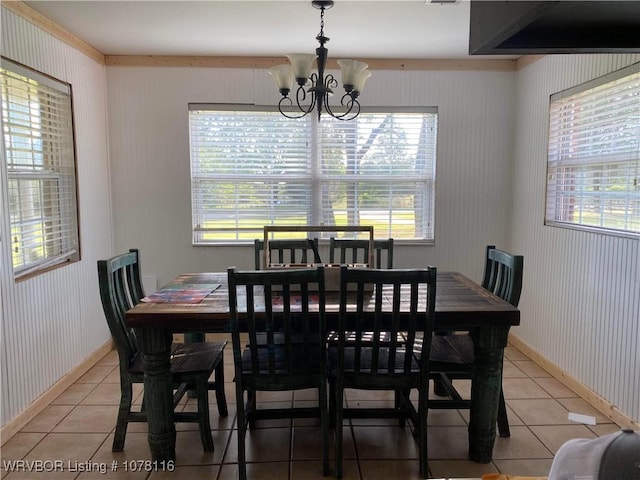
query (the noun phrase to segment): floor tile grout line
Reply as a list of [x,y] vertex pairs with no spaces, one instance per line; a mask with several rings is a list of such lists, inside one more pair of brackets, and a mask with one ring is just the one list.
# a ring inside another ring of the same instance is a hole
[[230,466],[231,462],[225,463],[226,456],[228,454],[232,439],[234,430],[237,430],[237,412],[236,412],[232,421],[227,440],[226,439],[224,450],[220,458],[220,462],[218,472],[216,476],[216,480],[218,480],[221,478],[223,467],[226,464]]
[[[353,441],[355,456],[355,463],[358,470],[358,476],[360,480],[364,480],[363,473],[360,456],[358,452],[358,445],[356,441],[356,437],[352,419],[347,419],[350,433]],[[344,473],[344,454],[343,456],[343,475]],[[343,453],[344,451],[344,439],[343,441]]]

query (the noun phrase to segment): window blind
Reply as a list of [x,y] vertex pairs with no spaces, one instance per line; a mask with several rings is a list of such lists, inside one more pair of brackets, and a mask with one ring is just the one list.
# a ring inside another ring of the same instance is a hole
[[71,97],[70,86],[2,58],[2,120],[4,165],[6,169],[8,204],[10,221],[12,261],[15,276],[23,276],[71,260],[77,260],[79,256],[77,214],[76,178]]
[[350,123],[327,118],[320,121],[321,195],[321,222],[325,224],[348,225],[373,225],[376,236],[403,239],[420,239],[432,241],[434,237],[433,219],[434,211],[435,150],[436,146],[437,120],[435,113],[402,113],[384,112],[362,114]]
[[437,114],[434,108],[411,112],[364,112],[355,120],[345,122],[323,117],[320,123],[313,115],[294,121],[269,108],[191,104],[189,117],[191,154],[193,242],[199,244],[233,241],[248,241],[261,236],[265,225],[373,225],[377,237],[433,241],[433,223]]
[[551,96],[550,107],[546,210],[546,224],[596,230],[610,233],[635,236],[640,234],[640,64],[635,64],[622,70],[569,90]]

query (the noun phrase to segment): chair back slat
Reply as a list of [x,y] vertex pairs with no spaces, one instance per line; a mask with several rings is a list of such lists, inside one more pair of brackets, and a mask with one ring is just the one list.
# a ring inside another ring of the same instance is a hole
[[[435,317],[435,300],[436,268],[406,270],[353,268],[341,266],[340,310],[338,332],[338,369],[343,368],[345,364],[345,354],[354,356],[348,364],[354,369],[350,374],[388,375],[418,373],[417,367],[424,367],[426,371]],[[354,312],[349,309],[349,297],[356,289],[356,308]],[[403,303],[401,294],[409,292],[409,304]],[[368,284],[374,284],[373,294],[364,287]],[[422,352],[421,355],[404,355],[404,352]],[[373,320],[365,323],[365,317],[370,316],[373,311]],[[416,365],[416,357],[419,361],[425,365]]]
[[[350,264],[357,263],[369,263],[369,255],[370,241],[363,239],[339,239],[331,236],[329,246],[329,253],[330,263]],[[374,255],[375,261],[373,268],[393,268],[393,238],[386,239],[374,240],[374,247],[375,251]]]
[[141,282],[139,255],[138,249],[132,249],[128,252],[111,258],[107,260],[101,260],[97,261],[100,294],[104,312],[111,333],[120,359],[120,368],[127,370],[138,353],[138,346],[134,331],[125,325],[125,313],[145,296]]
[[[278,239],[269,241],[269,251],[271,263],[322,263],[319,253],[317,238],[309,238],[305,239]],[[258,270],[266,268],[262,265],[264,256],[264,241],[259,239],[254,239],[254,268]]]
[[482,285],[485,288],[513,305],[517,307],[520,299],[522,287],[523,265],[523,256],[511,254],[505,251],[496,249],[494,245],[487,246],[486,254],[485,267]]
[[[232,337],[236,367],[247,368],[247,354],[250,360],[251,371],[247,373],[254,377],[253,381],[261,381],[264,386],[268,381],[257,377],[270,377],[274,385],[278,384],[278,377],[300,375],[306,371],[318,374],[321,368],[326,368],[326,346],[323,340],[326,336],[324,277],[323,267],[280,270],[238,271],[234,268],[228,269],[229,299]],[[243,321],[248,332],[249,340],[242,359],[243,345],[239,342]],[[247,298],[246,315],[238,308],[239,289]],[[310,358],[318,354],[323,358]]]

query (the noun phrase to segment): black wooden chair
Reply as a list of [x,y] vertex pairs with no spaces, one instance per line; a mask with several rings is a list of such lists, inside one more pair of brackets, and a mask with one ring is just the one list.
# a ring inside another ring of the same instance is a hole
[[[228,269],[229,300],[235,371],[239,476],[241,480],[246,479],[246,467],[245,444],[248,427],[253,428],[255,420],[267,418],[319,417],[323,440],[323,474],[328,476],[328,438],[326,332],[324,279],[323,267],[281,270],[237,271],[233,268]],[[319,394],[319,407],[273,408],[257,408],[257,391],[287,391],[317,387]],[[246,295],[246,316],[238,313],[238,289]],[[248,343],[241,343],[240,334],[244,329],[248,332]]]
[[[329,252],[330,263],[348,264],[349,263],[369,263],[369,255],[370,241],[362,239],[339,239],[334,237],[330,237]],[[393,268],[393,238],[374,240],[374,258],[375,264],[370,267],[375,268]]]
[[[269,241],[269,254],[271,263],[322,263],[318,250],[318,238],[307,238],[305,239],[278,239]],[[254,261],[256,270],[260,270],[266,268],[263,264],[264,254],[264,240],[254,239]]]
[[[439,395],[450,399],[432,399],[429,404],[430,408],[441,409],[469,409],[471,400],[463,398],[453,384],[452,379],[471,379],[474,362],[474,350],[473,333],[454,334],[444,332],[433,336],[431,354],[431,375],[434,380],[435,392]],[[488,246],[486,250],[485,266],[482,284],[483,287],[517,307],[521,295],[523,271],[523,256],[515,255],[497,249],[493,246]],[[502,389],[499,396],[498,427],[499,435],[503,437],[509,437],[510,433],[506,406]]]
[[[370,259],[369,257],[370,241],[363,239],[339,239],[334,237],[330,237],[329,250],[330,263],[343,265],[353,263],[361,263],[368,264]],[[393,238],[374,240],[374,265],[370,266],[372,268],[385,268],[389,269],[393,268]],[[331,331],[329,334],[329,341],[332,342],[337,339],[337,332]],[[383,332],[384,337],[383,340],[388,340],[386,336],[388,332]],[[353,331],[348,334],[353,336]],[[369,336],[373,334],[369,331]]]
[[[336,459],[335,474],[339,479],[342,474],[342,426],[344,417],[384,417],[399,418],[402,426],[407,418],[411,420],[418,443],[420,459],[420,474],[425,479],[428,474],[427,449],[427,420],[430,341],[417,341],[416,333],[421,332],[420,339],[430,339],[434,327],[436,284],[436,268],[406,270],[350,268],[342,265],[338,341],[329,346],[329,360],[332,409],[335,413],[335,455]],[[345,388],[373,390],[393,390],[396,398],[394,408],[371,409],[365,408],[344,410],[343,401]],[[356,311],[347,310],[348,296],[356,294]],[[401,290],[410,291],[410,301],[408,306],[400,301]],[[411,389],[418,389],[417,410],[409,397]],[[374,292],[367,292],[366,283],[375,285]],[[373,305],[376,311],[364,313],[364,309]],[[384,303],[382,298],[394,297],[390,304]],[[426,286],[419,294],[418,289],[420,285]],[[418,357],[413,355],[414,350],[422,354]],[[384,287],[388,293],[383,297],[382,292]],[[401,314],[401,309],[411,312]]]
[[[118,353],[120,374],[121,396],[112,451],[123,451],[128,422],[147,422],[144,398],[141,411],[132,411],[133,384],[144,382],[143,363],[134,331],[125,325],[125,312],[137,303],[145,296],[141,281],[139,257],[137,249],[131,249],[130,252],[97,262],[100,292],[104,313]],[[196,390],[198,406],[197,412],[174,412],[175,422],[198,422],[204,451],[210,452],[214,450],[209,418],[208,390],[215,389],[219,415],[224,416],[228,415],[224,387],[224,375],[223,352],[227,341],[201,343],[192,345],[171,344],[171,370],[174,381],[174,408],[189,389]],[[210,375],[215,371],[215,382],[209,381]]]
[[[270,263],[279,263],[283,264],[292,263],[304,264],[309,263],[321,264],[321,259],[318,249],[318,239],[305,238],[303,239],[278,239],[269,241],[270,257]],[[259,239],[254,239],[254,265],[256,270],[261,270],[265,268],[262,264],[264,259],[264,241]],[[258,333],[257,340],[258,343],[264,342],[263,335]]]

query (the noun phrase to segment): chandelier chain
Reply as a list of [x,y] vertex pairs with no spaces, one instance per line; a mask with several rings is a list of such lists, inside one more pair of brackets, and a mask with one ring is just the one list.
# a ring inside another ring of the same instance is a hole
[[323,6],[321,9],[320,31],[319,36],[322,37],[324,36],[324,17],[325,9]]

